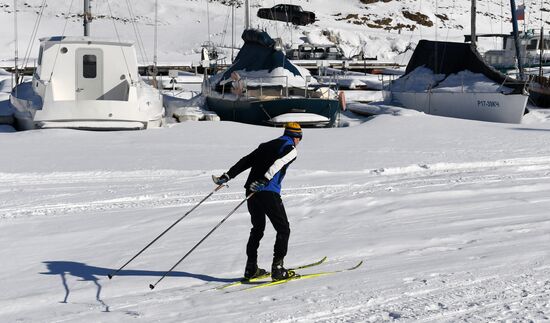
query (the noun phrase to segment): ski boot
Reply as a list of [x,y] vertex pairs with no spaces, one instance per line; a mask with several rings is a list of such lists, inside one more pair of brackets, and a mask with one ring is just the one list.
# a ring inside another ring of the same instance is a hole
[[283,264],[283,260],[274,260],[272,266],[271,272],[271,276],[273,281],[277,281],[291,278],[297,275],[294,271],[284,268]]
[[247,263],[245,269],[244,278],[247,280],[267,274],[267,271],[263,269],[259,268],[255,262],[251,263]]

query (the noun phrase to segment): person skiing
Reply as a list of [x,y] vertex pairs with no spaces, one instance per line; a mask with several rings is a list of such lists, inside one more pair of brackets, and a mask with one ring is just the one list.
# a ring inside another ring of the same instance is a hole
[[254,193],[247,201],[248,210],[251,216],[252,227],[246,249],[247,259],[244,276],[247,279],[267,274],[266,270],[259,268],[257,264],[257,250],[263,236],[266,222],[265,217],[267,216],[276,231],[276,236],[271,273],[272,281],[286,279],[295,276],[294,271],[284,268],[284,258],[287,253],[290,230],[288,219],[280,195],[282,181],[288,167],[297,157],[297,151],[296,147],[302,138],[302,129],[298,123],[291,122],[285,124],[285,129],[282,136],[273,140],[260,144],[255,150],[241,159],[226,172],[219,176],[211,176],[217,185],[223,184],[234,178],[247,169],[251,169],[245,185],[246,195]]

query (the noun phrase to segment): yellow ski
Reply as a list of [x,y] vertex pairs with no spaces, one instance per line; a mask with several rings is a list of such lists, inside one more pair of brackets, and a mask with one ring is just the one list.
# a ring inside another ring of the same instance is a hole
[[323,276],[329,275],[342,272],[354,270],[360,267],[364,263],[361,260],[359,263],[352,267],[345,269],[333,271],[322,272],[309,274],[299,275],[294,276],[290,278],[276,281],[268,282],[261,284],[242,289],[240,290],[250,290],[267,287],[281,284],[286,283],[290,281],[302,279],[306,279]]
[[[230,283],[217,287],[215,288],[219,290],[235,286],[246,284],[253,284],[264,279],[268,278],[272,275],[269,272],[265,274],[260,276],[249,279],[244,279]],[[326,261],[327,257],[326,256],[321,259],[321,260],[311,263],[292,268],[289,268],[289,270],[296,270],[303,269],[319,265]]]

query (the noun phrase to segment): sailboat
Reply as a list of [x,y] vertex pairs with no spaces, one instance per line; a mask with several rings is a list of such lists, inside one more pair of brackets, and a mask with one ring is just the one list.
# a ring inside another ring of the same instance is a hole
[[233,63],[228,69],[204,81],[202,94],[206,97],[207,108],[215,112],[222,120],[239,122],[260,125],[278,125],[287,122],[298,122],[303,125],[316,126],[330,126],[335,124],[341,104],[335,91],[327,87],[319,85],[307,70],[293,64],[277,46],[275,42],[266,32],[250,28],[248,0],[246,3],[246,27],[242,35],[244,43]]
[[19,83],[11,92],[10,103],[15,109],[16,126],[22,130],[41,128],[64,128],[106,130],[129,129],[143,129],[160,126],[163,122],[164,112],[161,93],[156,89],[146,84],[139,76],[136,51],[133,43],[89,37],[89,17],[91,17],[89,0],[84,0],[84,36],[69,37],[63,36],[49,37],[40,39],[40,46],[36,71],[31,81]]
[[429,114],[443,116],[492,122],[513,123],[520,123],[524,114],[529,95],[527,91],[527,82],[508,77],[485,63],[475,47],[475,0],[472,0],[472,44],[421,40],[417,46],[403,76],[393,81],[383,91],[385,100]]

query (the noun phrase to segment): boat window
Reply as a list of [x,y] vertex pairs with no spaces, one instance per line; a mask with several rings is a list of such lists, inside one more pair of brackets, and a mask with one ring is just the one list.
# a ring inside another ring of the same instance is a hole
[[528,50],[535,50],[537,49],[538,39],[531,39],[526,48]]
[[550,39],[544,39],[544,50],[546,50],[550,49]]
[[83,77],[86,78],[96,78],[97,72],[97,60],[96,55],[83,55]]
[[44,48],[41,46],[39,50],[38,62],[36,63],[40,66],[41,65],[43,53]]

